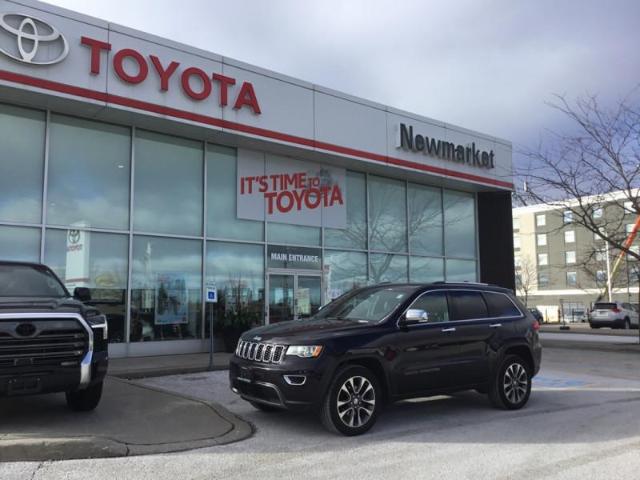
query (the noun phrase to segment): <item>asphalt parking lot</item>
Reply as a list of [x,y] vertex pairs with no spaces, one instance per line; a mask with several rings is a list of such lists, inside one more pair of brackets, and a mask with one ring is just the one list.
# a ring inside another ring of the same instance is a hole
[[173,390],[219,403],[253,423],[256,429],[254,436],[242,442],[183,453],[94,460],[0,464],[0,478],[7,480],[30,478],[40,479],[129,478],[159,479],[336,478],[413,478],[582,479],[599,478],[638,479],[640,461],[640,355],[632,353],[618,353],[546,348],[541,373],[537,378],[528,408],[515,412],[493,410],[484,397],[475,393],[400,403],[389,408],[370,433],[362,437],[346,438],[328,434],[312,416],[279,413],[263,414],[229,392],[225,372],[199,373],[141,380],[145,384]]

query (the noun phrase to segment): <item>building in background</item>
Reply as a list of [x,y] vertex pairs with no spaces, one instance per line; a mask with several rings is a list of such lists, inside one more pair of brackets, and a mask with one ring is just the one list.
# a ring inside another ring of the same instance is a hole
[[[609,246],[601,237],[575,222],[571,211],[554,205],[540,204],[513,209],[514,258],[517,294],[530,307],[537,307],[548,321],[581,321],[592,305],[604,291],[613,265],[620,251]],[[586,202],[593,220],[604,228],[616,229],[609,235],[615,235],[618,239],[626,237],[632,230],[637,216],[634,207],[623,192],[613,192],[597,201]],[[625,255],[612,282],[611,299],[637,304],[640,265],[633,256]],[[631,247],[631,251],[638,252],[640,242],[636,239]]]
[[482,281],[514,288],[511,218],[512,148],[508,141],[382,105],[115,24],[31,0],[0,2],[0,258],[39,261],[50,265],[70,288],[89,287],[95,304],[107,314],[113,357],[207,351],[211,332],[218,350],[234,350],[239,334],[252,326],[309,317],[323,304],[357,286],[378,282]]

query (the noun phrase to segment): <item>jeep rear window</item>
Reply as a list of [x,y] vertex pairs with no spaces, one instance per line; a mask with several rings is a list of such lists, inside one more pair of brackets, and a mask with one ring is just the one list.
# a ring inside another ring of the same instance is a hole
[[62,298],[68,295],[65,289],[55,276],[48,269],[40,267],[27,265],[12,265],[0,264],[0,296],[5,297],[45,297]]
[[484,292],[483,294],[489,310],[489,316],[495,318],[499,318],[516,317],[521,316],[521,312],[519,310],[509,298],[508,296],[500,293],[490,292]]
[[371,288],[357,291],[339,298],[325,307],[312,318],[317,319],[326,318],[328,319],[333,318],[341,320],[376,322],[381,321],[397,309],[416,289],[417,287],[399,286],[397,287],[389,287]]
[[452,320],[466,320],[488,318],[488,309],[481,292],[477,291],[454,290],[449,292],[449,298],[451,302],[452,312]]
[[594,306],[594,310],[612,310],[617,308],[617,305],[614,303],[596,303]]

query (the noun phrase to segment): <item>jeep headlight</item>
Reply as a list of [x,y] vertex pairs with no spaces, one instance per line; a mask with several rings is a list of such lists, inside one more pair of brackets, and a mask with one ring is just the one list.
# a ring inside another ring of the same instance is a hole
[[323,347],[318,345],[312,346],[308,346],[290,346],[287,348],[286,355],[291,356],[297,356],[303,358],[316,358],[322,353]]

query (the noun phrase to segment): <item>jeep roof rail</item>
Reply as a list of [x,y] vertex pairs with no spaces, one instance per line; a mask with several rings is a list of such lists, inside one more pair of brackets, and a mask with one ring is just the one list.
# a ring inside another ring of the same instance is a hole
[[431,283],[436,284],[466,284],[475,285],[490,286],[490,284],[481,282],[469,281],[437,281]]

